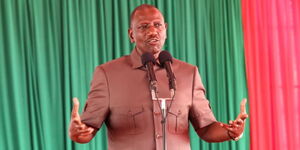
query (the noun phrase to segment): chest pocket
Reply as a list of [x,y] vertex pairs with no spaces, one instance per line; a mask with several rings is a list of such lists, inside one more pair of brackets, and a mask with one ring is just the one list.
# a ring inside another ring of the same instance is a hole
[[188,132],[188,118],[187,109],[183,107],[179,107],[171,106],[173,107],[169,110],[168,115],[167,121],[168,123],[168,128],[169,132],[177,134],[180,134]]
[[138,134],[143,132],[144,131],[145,123],[143,120],[143,119],[145,115],[145,111],[143,107],[141,106],[139,107],[134,107],[130,108],[126,107],[116,107],[111,109],[111,111],[109,119],[108,127],[112,129],[113,132],[128,134]]

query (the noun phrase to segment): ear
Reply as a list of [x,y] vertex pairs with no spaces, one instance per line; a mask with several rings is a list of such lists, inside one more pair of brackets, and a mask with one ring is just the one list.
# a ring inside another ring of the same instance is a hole
[[[168,25],[169,24],[165,23],[165,30],[167,31]],[[166,34],[166,39],[167,37],[167,33]]]
[[129,28],[128,31],[128,35],[130,39],[130,42],[133,43],[135,42],[133,35],[133,32],[132,28]]

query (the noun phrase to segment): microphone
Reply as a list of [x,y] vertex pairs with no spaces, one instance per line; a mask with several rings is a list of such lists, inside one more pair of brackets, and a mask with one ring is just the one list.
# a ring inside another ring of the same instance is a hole
[[147,73],[150,84],[150,89],[153,101],[154,100],[156,99],[157,87],[157,81],[154,71],[153,66],[155,63],[155,59],[153,55],[151,53],[148,52],[144,53],[141,57],[141,58],[143,66],[147,69]]
[[172,69],[172,63],[173,63],[171,54],[167,51],[164,51],[160,52],[160,53],[158,58],[160,63],[166,70],[168,79],[169,79],[169,88],[171,93],[171,97],[173,97],[175,93],[176,87],[176,81],[175,81],[176,79]]

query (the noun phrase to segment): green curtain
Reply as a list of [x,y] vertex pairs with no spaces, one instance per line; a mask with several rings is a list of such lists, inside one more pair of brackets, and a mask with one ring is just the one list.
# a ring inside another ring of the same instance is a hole
[[[106,130],[104,126],[89,144],[78,144],[71,141],[68,136],[68,127],[72,105],[71,97],[78,97],[81,101],[81,111],[89,90],[89,85],[95,66],[129,53],[133,47],[130,43],[127,34],[130,12],[137,6],[143,3],[147,3],[155,5],[162,11],[168,24],[168,36],[165,48],[171,52],[174,57],[198,66],[214,112],[216,117],[219,121],[226,122],[236,117],[239,112],[239,103],[243,97],[247,97],[241,17],[240,0],[148,0],[27,0],[0,0],[0,119],[0,149],[37,150],[69,149],[94,150],[107,149]],[[192,149],[219,150],[219,149],[236,150],[249,149],[249,124],[248,124],[243,138],[237,142],[214,143],[210,144],[200,140],[192,128],[190,132]]]

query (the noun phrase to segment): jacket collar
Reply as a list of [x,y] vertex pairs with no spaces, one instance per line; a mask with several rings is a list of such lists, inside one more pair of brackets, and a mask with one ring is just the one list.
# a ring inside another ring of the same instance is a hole
[[136,69],[139,68],[143,67],[143,65],[141,61],[141,55],[137,52],[136,48],[134,48],[131,53],[130,55],[131,65],[132,63],[132,68]]
[[[134,48],[131,53],[130,56],[130,58],[133,70],[134,69],[138,69],[142,68],[140,69],[145,69],[142,63],[141,58],[141,54],[139,54],[136,48]],[[159,63],[157,59],[156,61],[156,66],[155,64],[154,68],[158,68],[162,67]]]

